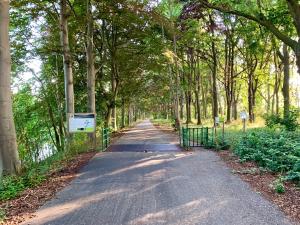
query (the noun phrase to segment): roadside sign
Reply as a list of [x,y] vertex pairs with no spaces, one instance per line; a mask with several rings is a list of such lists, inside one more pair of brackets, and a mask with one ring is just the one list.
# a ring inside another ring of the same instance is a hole
[[220,123],[220,118],[219,117],[215,117],[215,123],[216,125]]
[[242,111],[240,114],[240,116],[242,120],[246,120],[248,116],[247,117],[247,112],[246,111]]
[[91,113],[76,113],[74,114],[69,114],[69,132],[72,133],[94,133],[96,129],[96,118],[95,114]]

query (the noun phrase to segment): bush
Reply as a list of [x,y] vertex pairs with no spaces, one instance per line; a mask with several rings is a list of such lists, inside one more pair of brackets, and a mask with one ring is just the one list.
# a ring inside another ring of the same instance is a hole
[[292,110],[290,111],[288,116],[282,119],[282,125],[284,125],[288,131],[294,131],[299,127],[298,120],[299,114],[299,110]]
[[[27,188],[34,187],[40,184],[53,172],[61,170],[66,162],[71,159],[75,155],[82,152],[86,151],[86,142],[74,140],[74,142],[71,147],[70,151],[64,151],[58,152],[41,162],[33,163],[27,165],[24,169],[23,173],[17,176],[13,175],[14,176],[4,176],[0,181],[0,201],[5,200],[11,199],[17,197],[21,192]],[[79,134],[77,138],[80,138]],[[0,217],[1,220],[1,214]]]
[[299,114],[299,110],[290,110],[290,111],[288,115],[289,116],[283,117],[279,115],[267,115],[265,116],[266,126],[270,128],[273,128],[282,126],[288,131],[297,131],[295,130],[299,127],[298,120]]
[[240,157],[241,161],[255,161],[259,166],[267,169],[274,172],[286,173],[287,175],[285,178],[289,180],[299,181],[300,167],[300,132],[294,132],[282,131],[278,132],[274,130],[270,129],[252,129],[245,133],[245,135],[239,139],[233,147],[234,152]]
[[265,122],[267,127],[272,128],[273,128],[278,125],[282,123],[282,119],[279,115],[275,114],[271,114],[273,115],[266,115],[265,118]]
[[284,185],[283,180],[284,179],[280,178],[276,180],[275,180],[273,184],[274,189],[277,193],[281,194],[285,192],[285,188]]

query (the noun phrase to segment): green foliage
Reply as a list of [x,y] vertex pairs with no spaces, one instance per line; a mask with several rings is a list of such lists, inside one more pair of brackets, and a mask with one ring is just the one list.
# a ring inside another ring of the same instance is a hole
[[298,160],[291,171],[289,171],[286,177],[287,180],[292,180],[297,181],[300,185],[300,160]]
[[[28,169],[20,176],[7,176],[3,178],[0,182],[0,200],[6,200],[11,199],[17,197],[20,192],[29,187],[34,187],[36,186],[45,180],[49,172],[53,168],[49,162],[45,161],[45,162],[38,164],[36,164],[32,167]],[[60,160],[62,160],[61,157]],[[57,164],[52,164],[55,165]]]
[[290,110],[289,114],[288,115],[288,116],[283,118],[282,123],[286,128],[289,131],[295,131],[299,126],[298,120],[299,114],[299,110]]
[[[13,175],[14,176],[7,176],[3,177],[0,181],[0,201],[5,200],[12,199],[18,196],[21,192],[27,188],[35,187],[45,181],[50,174],[54,172],[59,171],[62,169],[66,162],[73,158],[73,156],[79,153],[86,152],[87,150],[87,144],[82,141],[82,137],[78,136],[80,137],[74,138],[73,143],[69,151],[62,152],[58,152],[45,160],[41,162],[32,163],[26,167],[21,175],[17,176]],[[81,141],[76,141],[80,139]]]
[[281,115],[276,114],[272,114],[270,115],[266,115],[265,118],[265,122],[267,127],[272,128],[273,128],[278,125],[281,124],[282,120],[283,119],[279,116]]
[[261,167],[266,168],[271,171],[283,173],[287,173],[286,179],[294,180],[299,182],[299,173],[300,151],[300,145],[299,132],[277,131],[270,129],[252,129],[247,132],[243,137],[238,140],[232,150],[240,157],[241,161],[254,161]]
[[4,209],[0,208],[0,221],[1,223],[4,219],[6,214]]
[[154,118],[156,119],[151,119],[151,122],[156,125],[162,125],[169,126],[173,126],[174,122],[174,120],[170,119]]
[[10,199],[16,197],[23,189],[24,191],[25,185],[22,177],[12,176],[7,176],[9,177],[4,177],[0,182],[0,200],[5,200]]
[[273,184],[274,189],[277,193],[281,194],[285,192],[285,188],[284,185],[283,180],[284,179],[280,178],[276,180],[275,180]]
[[299,114],[299,110],[290,110],[289,114],[286,116],[282,118],[280,115],[273,115],[275,114],[265,116],[266,124],[266,126],[270,128],[274,128],[279,126],[283,126],[287,131],[295,131],[299,126],[298,120]]

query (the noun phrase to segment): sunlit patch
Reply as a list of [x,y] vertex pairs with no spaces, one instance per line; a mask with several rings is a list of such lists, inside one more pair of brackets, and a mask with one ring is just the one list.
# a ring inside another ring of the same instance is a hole
[[52,206],[46,207],[41,208],[38,212],[38,216],[34,218],[33,223],[34,224],[42,224],[46,223],[50,221],[54,218],[57,219],[62,217],[86,205],[90,204],[94,202],[98,202],[116,195],[126,192],[130,191],[130,189],[128,189],[122,188],[124,189],[119,189],[107,191],[105,191],[101,193],[92,194],[86,197],[84,197],[74,200],[69,201],[65,203],[57,204]]

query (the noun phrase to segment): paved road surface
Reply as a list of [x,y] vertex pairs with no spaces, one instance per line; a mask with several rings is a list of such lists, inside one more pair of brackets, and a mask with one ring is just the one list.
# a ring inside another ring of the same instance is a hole
[[[25,224],[81,225],[85,224],[114,225],[226,225],[278,225],[291,224],[275,206],[250,189],[248,185],[230,172],[228,168],[220,160],[217,155],[210,151],[201,150],[191,153],[187,153],[175,151],[144,153],[146,152],[113,152],[99,153],[81,172],[78,178],[74,180],[70,185],[57,194],[56,198],[49,202],[36,213],[37,217]],[[146,121],[135,128],[140,131],[142,127],[154,133],[146,139],[147,144],[151,146],[152,140],[156,144],[168,144],[167,141],[173,139],[160,138],[161,131],[157,131]],[[137,139],[132,132],[118,140],[118,144],[145,144],[141,130]]]
[[180,152],[181,150],[179,144],[179,140],[178,136],[171,133],[164,132],[159,130],[154,127],[152,123],[148,120],[138,124],[133,128],[128,131],[111,145],[108,151],[113,152]]

